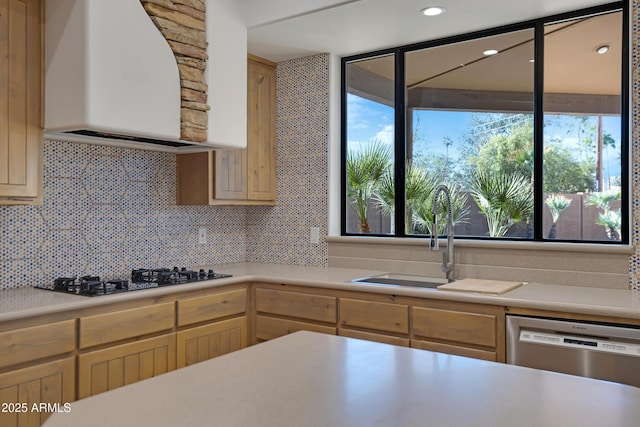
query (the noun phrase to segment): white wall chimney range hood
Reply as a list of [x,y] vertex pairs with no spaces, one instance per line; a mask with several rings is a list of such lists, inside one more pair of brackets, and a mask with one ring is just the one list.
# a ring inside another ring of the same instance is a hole
[[147,14],[139,0],[46,0],[46,58],[45,137],[70,141],[174,152],[192,152],[223,148],[242,148],[246,146],[246,113],[247,37],[244,3],[236,0],[206,0],[207,65],[204,78],[208,86],[208,126],[206,142],[194,142],[181,139],[181,96],[180,77],[175,56],[166,40]]

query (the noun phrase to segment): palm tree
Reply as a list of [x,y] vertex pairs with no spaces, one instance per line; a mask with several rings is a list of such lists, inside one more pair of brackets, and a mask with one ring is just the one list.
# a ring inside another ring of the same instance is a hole
[[[424,168],[408,162],[406,166],[406,173],[405,196],[406,200],[405,217],[405,234],[416,233],[415,228],[419,227],[431,234],[433,190],[441,183],[440,177],[430,172]],[[386,215],[393,217],[395,210],[395,192],[393,171],[390,171],[381,178],[377,191],[374,196],[379,210]],[[466,196],[457,185],[447,184],[451,191],[454,224],[464,222],[468,216],[469,210],[466,204]],[[443,200],[441,204],[442,215],[446,215],[446,207]],[[447,222],[442,222],[440,231],[443,232]]]
[[349,151],[347,161],[347,176],[348,186],[347,191],[349,204],[354,211],[359,221],[358,227],[360,232],[366,233],[371,231],[368,220],[368,205],[378,185],[380,180],[389,169],[391,165],[392,155],[392,151],[390,146],[378,140],[372,140],[363,150],[353,151]]
[[609,240],[620,240],[621,226],[621,219],[620,210],[612,211],[610,207],[611,202],[615,201],[621,198],[621,189],[613,190],[600,192],[596,192],[589,194],[584,203],[588,206],[594,206],[603,211],[599,215],[596,224],[604,226],[606,229]]
[[374,200],[378,209],[382,214],[391,218],[391,233],[395,235],[395,221],[393,220],[395,213],[395,201],[394,172],[391,167],[380,179],[378,183],[377,189],[373,197]]
[[548,239],[555,239],[557,235],[557,222],[561,213],[571,204],[571,200],[566,197],[562,195],[550,195],[546,198],[545,203],[551,212],[553,223],[549,232]]
[[503,237],[511,227],[518,222],[527,221],[533,213],[533,194],[530,179],[517,173],[510,174],[494,173],[479,169],[471,179],[470,184],[471,193],[477,205],[487,220],[490,237]]
[[[430,173],[425,169],[410,162],[406,164],[406,172],[405,195],[406,202],[405,211],[405,233],[411,234],[414,226],[413,213],[416,207],[422,203],[424,199],[428,197],[438,184],[438,179],[435,175]],[[395,213],[395,191],[393,171],[391,170],[382,177],[374,198],[380,211],[386,215],[392,217]]]
[[[447,221],[441,221],[437,230],[432,230],[431,227],[433,223],[433,192],[439,183],[435,183],[427,195],[416,203],[413,210],[413,220],[416,225],[426,230],[428,234],[434,234],[439,235],[444,233],[447,226]],[[453,220],[453,224],[464,223],[467,219],[471,209],[467,205],[467,194],[463,192],[460,186],[454,183],[444,183],[450,190]],[[444,199],[439,200],[438,215],[446,218],[448,208]]]
[[598,220],[596,220],[596,224],[601,225],[607,228],[607,233],[610,240],[620,240],[621,228],[621,209],[614,210],[609,210],[603,213],[599,213]]

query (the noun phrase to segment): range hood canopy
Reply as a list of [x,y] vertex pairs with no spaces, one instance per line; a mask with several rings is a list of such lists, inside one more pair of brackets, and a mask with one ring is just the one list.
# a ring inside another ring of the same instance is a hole
[[[206,24],[208,65],[203,73],[208,87],[208,125],[206,141],[196,142],[181,138],[181,78],[175,55],[165,38],[146,12],[140,0],[46,0],[46,46],[45,137],[80,142],[164,151],[187,152],[210,150],[217,148],[242,148],[246,146],[246,28],[242,3],[235,0],[195,0],[207,5]],[[184,8],[183,1],[162,0],[167,9],[174,5]]]

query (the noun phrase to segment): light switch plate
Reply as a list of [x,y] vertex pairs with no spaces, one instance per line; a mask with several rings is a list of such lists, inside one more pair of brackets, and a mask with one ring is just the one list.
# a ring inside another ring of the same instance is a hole
[[310,243],[313,244],[319,244],[319,227],[311,227],[310,230]]

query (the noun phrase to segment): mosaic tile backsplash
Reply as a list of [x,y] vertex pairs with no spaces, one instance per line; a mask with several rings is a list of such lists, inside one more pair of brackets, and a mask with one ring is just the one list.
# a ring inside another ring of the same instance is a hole
[[629,268],[630,287],[634,290],[640,290],[640,158],[640,138],[640,110],[639,106],[640,100],[640,0],[631,0],[630,4],[631,24],[631,46],[630,58],[632,70],[631,77],[631,103],[630,120],[632,125],[630,136],[631,170],[630,169],[632,191],[631,198],[631,240],[630,244],[634,246],[634,254],[630,257]]
[[[327,243],[309,244],[309,226],[321,227],[320,236],[326,235],[327,202],[327,161],[328,55],[317,56],[280,63],[277,72],[278,97],[277,117],[277,207],[207,206],[176,206],[176,159],[175,154],[96,146],[58,141],[44,141],[44,201],[42,206],[0,206],[0,287],[7,288],[47,284],[58,276],[96,274],[108,278],[129,276],[131,268],[187,266],[249,261],[321,266],[327,263]],[[198,227],[208,227],[208,245],[197,244]]]
[[326,241],[322,238],[317,246],[309,243],[310,227],[319,227],[321,236],[327,236],[328,201],[327,186],[328,157],[329,55],[315,55],[279,63],[276,71],[277,117],[276,135],[277,205],[270,209],[251,207],[247,211],[248,233],[252,242],[247,246],[247,257],[249,261],[323,266],[327,264],[328,251]]

